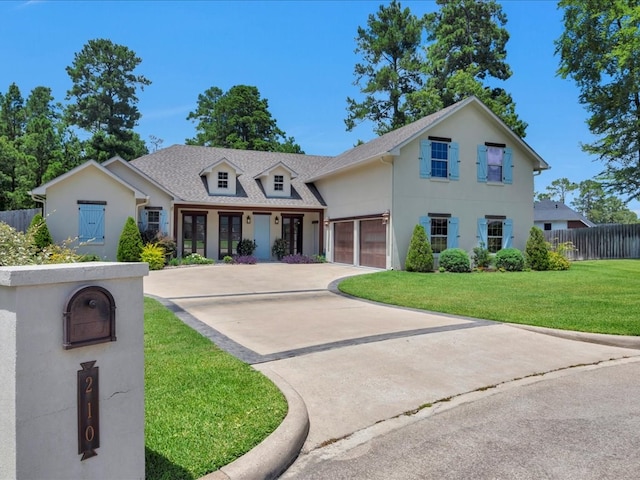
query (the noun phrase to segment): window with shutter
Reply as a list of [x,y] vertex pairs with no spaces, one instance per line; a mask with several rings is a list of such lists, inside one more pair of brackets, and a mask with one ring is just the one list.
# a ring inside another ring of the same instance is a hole
[[78,202],[79,220],[79,227],[78,236],[79,242],[84,243],[90,242],[93,243],[104,243],[105,239],[105,227],[104,229],[105,218],[106,202],[96,203],[92,203]]

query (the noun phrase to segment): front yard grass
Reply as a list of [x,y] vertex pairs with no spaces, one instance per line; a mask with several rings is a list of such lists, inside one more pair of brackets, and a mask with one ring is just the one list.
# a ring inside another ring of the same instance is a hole
[[146,479],[194,479],[216,470],[241,456],[259,443],[279,426],[287,411],[286,401],[279,390],[262,374],[218,348],[207,339],[185,325],[171,312],[155,300],[145,298],[145,337]]
[[338,288],[345,293],[367,299],[389,304],[483,319],[586,332],[625,335],[640,335],[640,260],[575,261],[568,271],[493,273],[488,272],[465,274],[424,274],[399,271],[388,271],[352,277],[340,283]]

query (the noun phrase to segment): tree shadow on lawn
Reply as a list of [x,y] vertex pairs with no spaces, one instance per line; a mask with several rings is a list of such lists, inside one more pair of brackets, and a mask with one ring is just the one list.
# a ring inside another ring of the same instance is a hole
[[145,476],[146,480],[195,480],[195,477],[188,471],[182,467],[171,462],[165,456],[146,447],[145,448]]

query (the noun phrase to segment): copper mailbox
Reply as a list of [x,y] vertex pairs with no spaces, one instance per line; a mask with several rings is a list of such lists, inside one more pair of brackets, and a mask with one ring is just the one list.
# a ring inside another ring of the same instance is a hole
[[64,336],[63,345],[65,349],[69,349],[101,343],[116,341],[115,326],[115,302],[110,292],[101,286],[87,286],[77,289],[68,299],[64,313],[64,321],[63,332]]

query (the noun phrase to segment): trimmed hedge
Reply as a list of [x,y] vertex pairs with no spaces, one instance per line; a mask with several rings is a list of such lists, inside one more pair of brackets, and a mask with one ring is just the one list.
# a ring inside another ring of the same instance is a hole
[[439,263],[439,267],[448,272],[459,273],[470,272],[470,260],[466,251],[459,248],[450,248],[440,252]]

